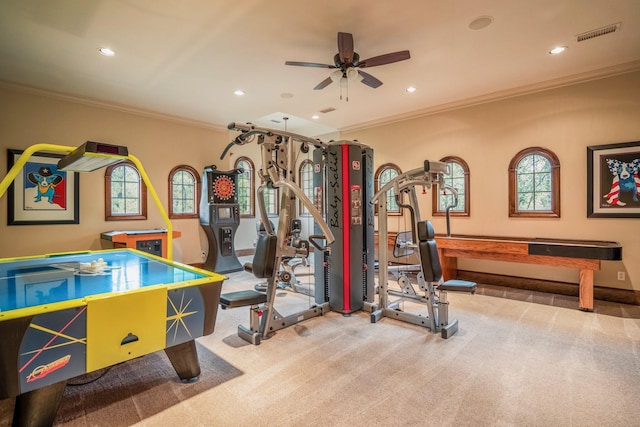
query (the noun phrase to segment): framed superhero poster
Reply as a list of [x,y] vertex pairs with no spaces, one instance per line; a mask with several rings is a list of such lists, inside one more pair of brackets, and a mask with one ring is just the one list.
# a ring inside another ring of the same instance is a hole
[[[38,153],[31,157],[9,187],[7,192],[8,198],[8,225],[72,224],[79,224],[79,178],[77,172],[58,171],[57,164],[61,156],[52,154]],[[22,150],[8,149],[8,170],[12,167],[21,155]]]
[[587,216],[593,218],[640,218],[640,141],[634,142],[621,143],[587,147],[587,183],[588,187],[587,200]]

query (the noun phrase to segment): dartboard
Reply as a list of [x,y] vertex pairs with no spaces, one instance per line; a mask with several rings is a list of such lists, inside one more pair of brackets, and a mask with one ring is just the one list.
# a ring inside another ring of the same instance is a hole
[[234,183],[232,179],[228,176],[224,175],[219,175],[215,180],[213,184],[213,189],[215,194],[218,199],[223,200],[228,200],[232,198],[234,194]]

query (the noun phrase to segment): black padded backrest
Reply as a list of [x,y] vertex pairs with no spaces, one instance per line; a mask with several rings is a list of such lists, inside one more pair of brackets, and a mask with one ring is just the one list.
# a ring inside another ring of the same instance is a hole
[[439,282],[442,276],[442,268],[440,262],[435,239],[435,234],[434,229],[430,221],[427,220],[419,223],[417,232],[419,241],[420,258],[425,281],[430,282]]
[[275,263],[277,242],[277,236],[273,235],[262,234],[258,236],[254,257],[251,268],[254,275],[258,278],[268,278],[273,276],[275,267]]
[[418,223],[418,227],[417,232],[419,241],[424,241],[433,240],[435,237],[435,232],[433,227],[430,221],[426,220]]

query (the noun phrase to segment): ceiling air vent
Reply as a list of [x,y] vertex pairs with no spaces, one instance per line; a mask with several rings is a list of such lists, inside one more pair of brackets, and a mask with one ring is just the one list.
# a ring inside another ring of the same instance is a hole
[[577,42],[579,42],[591,39],[609,34],[614,33],[620,30],[621,22],[613,24],[597,29],[586,32],[576,35]]
[[332,107],[327,108],[322,110],[319,111],[324,114],[335,111],[336,109]]

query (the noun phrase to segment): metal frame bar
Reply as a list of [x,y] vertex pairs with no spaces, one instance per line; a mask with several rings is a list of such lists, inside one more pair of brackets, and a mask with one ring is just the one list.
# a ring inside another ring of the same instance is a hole
[[[110,154],[92,153],[91,156],[96,156],[126,160],[130,160],[137,168],[163,219],[167,229],[167,259],[173,260],[173,228],[168,216],[142,164],[135,156],[131,154],[124,156]],[[74,151],[77,147],[66,146],[43,143],[31,145],[24,151],[0,183],[0,198],[4,195],[8,188],[30,158],[37,152],[42,152],[40,151],[68,154]]]

